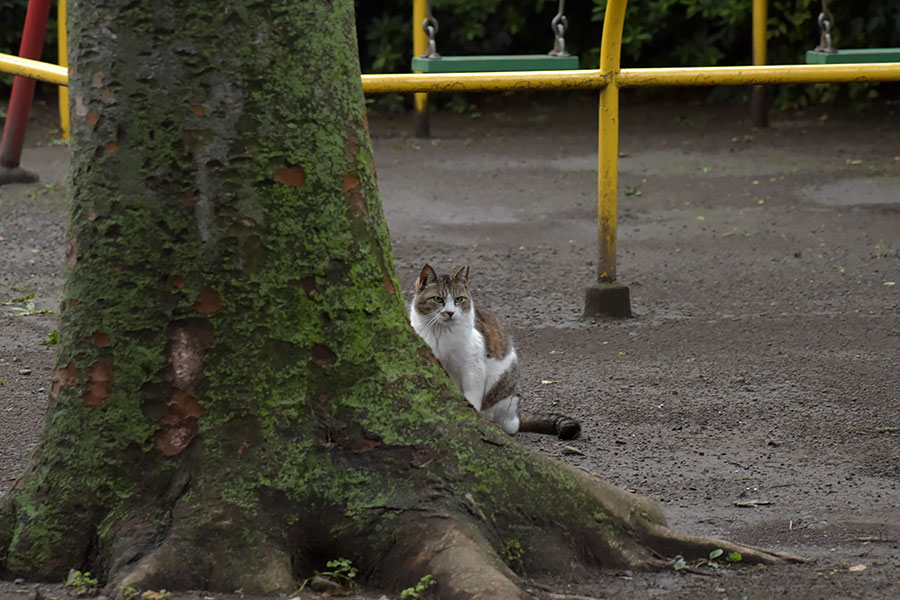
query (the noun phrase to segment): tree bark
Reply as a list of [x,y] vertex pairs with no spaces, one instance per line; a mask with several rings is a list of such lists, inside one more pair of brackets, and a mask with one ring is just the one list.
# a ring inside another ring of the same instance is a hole
[[[379,586],[406,587],[431,572],[445,598],[525,598],[513,567],[528,575],[602,567],[659,568],[675,553],[702,556],[726,542],[681,537],[669,531],[656,505],[528,450],[481,419],[461,397],[408,324],[378,194],[360,84],[352,1],[234,0],[223,3],[80,1],[69,4],[72,116],[71,207],[60,339],[43,435],[22,477],[0,503],[0,569],[31,578],[60,578],[72,567],[101,574],[111,595],[128,588],[286,591],[328,559],[349,557]],[[779,561],[788,556],[740,546],[746,560]]]

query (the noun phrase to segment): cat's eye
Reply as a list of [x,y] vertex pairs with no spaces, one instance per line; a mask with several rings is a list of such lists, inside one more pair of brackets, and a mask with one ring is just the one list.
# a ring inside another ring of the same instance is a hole
[[443,299],[440,297],[436,297],[436,296],[431,298],[432,301],[439,304],[443,304]]
[[459,296],[461,297],[455,297],[455,303],[457,304],[461,304],[466,301],[466,297]]

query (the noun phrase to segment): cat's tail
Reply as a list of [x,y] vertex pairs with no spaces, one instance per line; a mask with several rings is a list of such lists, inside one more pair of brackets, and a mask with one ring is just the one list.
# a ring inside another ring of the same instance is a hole
[[564,415],[560,414],[550,414],[549,416],[530,418],[521,418],[519,426],[519,431],[551,435],[556,435],[559,439],[566,440],[574,439],[580,436],[581,430],[581,426],[579,422]]

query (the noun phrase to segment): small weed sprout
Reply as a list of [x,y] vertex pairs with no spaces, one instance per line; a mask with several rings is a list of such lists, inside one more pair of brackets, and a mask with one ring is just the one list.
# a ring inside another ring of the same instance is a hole
[[501,544],[500,551],[500,555],[509,566],[515,571],[519,572],[524,571],[523,557],[524,552],[520,542],[516,539],[508,539]]
[[319,574],[332,577],[342,583],[348,585],[352,583],[358,571],[352,564],[351,560],[344,558],[327,561],[326,566],[332,571],[325,571]]
[[298,592],[304,590],[316,576],[329,578],[335,582],[346,587],[350,587],[354,585],[354,579],[358,573],[358,569],[352,565],[352,560],[345,558],[338,558],[336,559],[327,561],[326,564],[329,570],[323,571],[314,571],[314,575],[303,580],[300,585]]
[[429,588],[437,583],[431,574],[425,574],[414,587],[407,588],[401,591],[401,598],[405,600],[407,599],[412,600],[419,600],[422,596]]
[[122,592],[122,596],[123,600],[136,600],[140,594],[138,590],[134,587],[128,586]]
[[680,557],[673,564],[673,569],[677,572],[686,572],[691,571],[703,566],[708,566],[714,569],[718,569],[730,563],[736,563],[741,561],[743,557],[740,552],[735,551],[724,557],[727,563],[722,563],[720,560],[726,552],[722,548],[712,550],[709,554],[707,558],[701,558],[692,563],[688,563],[684,558]]
[[97,578],[93,577],[89,571],[82,572],[77,570],[72,570],[70,572],[65,585],[74,589],[77,596],[78,595],[83,595],[93,590],[98,585],[99,581]]

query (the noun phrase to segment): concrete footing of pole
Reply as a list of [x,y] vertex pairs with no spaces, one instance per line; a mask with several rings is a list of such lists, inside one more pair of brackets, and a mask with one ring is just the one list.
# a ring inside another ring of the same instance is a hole
[[416,110],[414,113],[414,137],[421,139],[431,139],[430,128],[430,122],[428,113]]
[[630,300],[630,291],[627,285],[616,282],[608,283],[598,282],[585,289],[585,299],[584,318],[605,317],[626,318],[632,316]]
[[20,167],[0,167],[0,185],[19,183],[32,183],[36,182],[40,179],[37,174],[25,170]]

